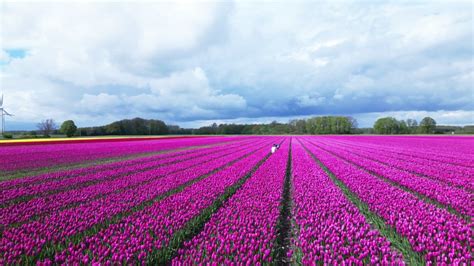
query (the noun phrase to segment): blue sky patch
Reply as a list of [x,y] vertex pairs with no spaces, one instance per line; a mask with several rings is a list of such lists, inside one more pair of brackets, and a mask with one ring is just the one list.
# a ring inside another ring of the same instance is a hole
[[24,58],[26,56],[27,52],[27,50],[25,49],[5,49],[6,53],[12,58]]

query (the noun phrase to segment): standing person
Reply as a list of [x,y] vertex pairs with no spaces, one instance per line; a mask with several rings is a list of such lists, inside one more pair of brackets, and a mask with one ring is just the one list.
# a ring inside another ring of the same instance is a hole
[[276,144],[273,144],[271,150],[271,152],[272,154],[276,152],[277,147]]

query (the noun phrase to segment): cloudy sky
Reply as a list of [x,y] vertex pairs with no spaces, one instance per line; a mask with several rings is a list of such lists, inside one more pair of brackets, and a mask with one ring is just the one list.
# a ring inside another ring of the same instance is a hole
[[59,122],[72,118],[80,126],[101,125],[118,119],[139,117],[160,119],[183,126],[199,126],[214,122],[248,122],[287,121],[292,118],[328,114],[353,115],[361,126],[371,126],[376,118],[389,115],[402,119],[413,118],[420,120],[427,115],[434,117],[440,124],[474,124],[474,62],[473,3],[469,1],[289,1],[285,2],[249,1],[230,1],[110,2],[106,1],[65,3],[60,1],[27,3],[2,1],[0,12],[0,89],[5,95],[5,108],[16,116],[8,119],[9,129],[32,129],[41,119],[52,118]]

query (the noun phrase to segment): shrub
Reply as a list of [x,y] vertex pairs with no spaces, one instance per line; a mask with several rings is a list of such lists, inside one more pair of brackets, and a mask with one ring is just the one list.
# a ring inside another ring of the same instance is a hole
[[12,139],[13,137],[14,136],[10,133],[3,133],[3,138],[8,139]]

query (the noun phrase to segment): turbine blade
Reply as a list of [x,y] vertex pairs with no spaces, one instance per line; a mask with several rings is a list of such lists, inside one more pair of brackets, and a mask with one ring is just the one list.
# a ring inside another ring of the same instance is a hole
[[3,93],[0,99],[0,108],[3,104]]
[[4,113],[9,116],[14,116],[14,115],[9,113],[4,109],[3,108]]

